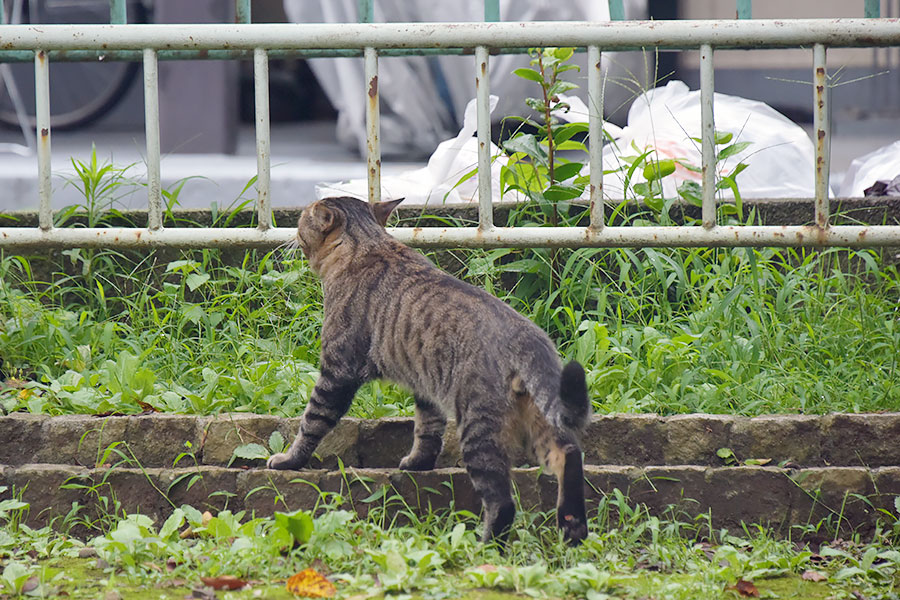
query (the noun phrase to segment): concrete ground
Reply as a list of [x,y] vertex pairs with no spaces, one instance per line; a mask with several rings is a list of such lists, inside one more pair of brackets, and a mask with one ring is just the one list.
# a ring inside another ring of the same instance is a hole
[[[273,124],[271,147],[272,203],[274,207],[294,207],[308,204],[314,197],[316,183],[365,177],[365,163],[362,157],[338,144],[335,138],[333,121],[285,124]],[[164,188],[180,180],[190,178],[179,196],[180,206],[187,208],[207,208],[215,201],[219,207],[226,207],[235,202],[256,172],[255,134],[251,126],[241,126],[238,137],[237,152],[233,155],[205,154],[170,154],[163,157],[161,168]],[[52,132],[53,205],[56,209],[83,201],[81,194],[69,182],[74,174],[70,159],[87,160],[93,144],[101,161],[113,161],[116,166],[133,165],[129,173],[139,180],[146,175],[143,130],[99,131]],[[900,139],[900,119],[894,117],[860,120],[836,120],[832,141],[832,187],[837,186],[853,159]],[[0,131],[0,210],[36,210],[38,205],[37,163],[35,155],[20,155],[9,151],[9,142],[21,142],[13,131]],[[146,196],[142,188],[125,189],[121,208],[142,208],[146,206]],[[423,163],[403,162],[384,160],[384,173],[388,175],[423,166]]]

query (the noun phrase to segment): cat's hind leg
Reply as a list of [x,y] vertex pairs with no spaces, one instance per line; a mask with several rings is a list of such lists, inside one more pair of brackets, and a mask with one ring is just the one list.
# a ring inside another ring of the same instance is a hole
[[354,380],[349,380],[339,377],[323,366],[302,418],[298,434],[289,449],[284,453],[275,454],[268,459],[266,467],[281,470],[303,468],[324,436],[332,430],[351,405],[354,396],[361,384]]
[[415,401],[414,442],[409,454],[402,459],[399,465],[399,469],[416,471],[429,470],[433,469],[442,448],[444,431],[446,426],[446,418],[441,409],[429,400],[417,395]]
[[473,416],[466,416],[459,420],[460,446],[463,460],[475,490],[481,497],[484,509],[484,529],[482,538],[485,542],[495,540],[505,542],[516,511],[511,491],[510,470],[510,463],[506,447],[503,442],[504,428],[499,415],[480,414]]
[[557,523],[565,538],[570,544],[578,545],[588,534],[584,495],[584,479],[582,453],[576,439],[570,433],[555,431],[548,425],[535,432],[533,439],[534,449],[541,464],[555,475],[558,487],[557,508]]

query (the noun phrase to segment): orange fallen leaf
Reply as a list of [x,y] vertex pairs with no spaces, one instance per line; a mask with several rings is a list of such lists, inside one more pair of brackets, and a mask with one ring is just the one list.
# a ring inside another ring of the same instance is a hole
[[201,579],[205,585],[217,590],[238,590],[244,588],[248,583],[247,581],[238,578],[234,576],[226,575],[215,577],[201,577]]
[[145,413],[154,413],[161,411],[148,403],[144,402],[140,400],[136,400],[138,405]]
[[288,578],[286,584],[287,590],[296,595],[313,598],[332,598],[336,593],[336,588],[331,582],[312,568],[307,568]]
[[819,582],[827,580],[828,576],[821,572],[813,570],[806,570],[801,574],[801,579],[807,581]]
[[756,586],[751,582],[739,578],[735,585],[726,587],[729,589],[736,591],[740,596],[751,597],[759,597],[760,593]]

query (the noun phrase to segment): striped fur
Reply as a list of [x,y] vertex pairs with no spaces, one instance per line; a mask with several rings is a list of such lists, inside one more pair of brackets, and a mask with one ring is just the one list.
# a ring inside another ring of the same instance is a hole
[[578,435],[588,418],[589,406],[584,372],[577,362],[562,366],[552,341],[538,327],[492,295],[441,272],[419,253],[395,241],[382,228],[397,202],[370,205],[352,198],[328,198],[305,208],[298,222],[298,243],[324,284],[325,312],[322,333],[320,375],[305,411],[298,436],[286,453],[272,456],[267,465],[274,469],[297,469],[304,466],[321,440],[346,412],[359,385],[376,378],[390,379],[413,390],[416,399],[415,442],[399,467],[410,470],[432,469],[440,451],[447,417],[456,419],[463,461],[484,506],[484,539],[504,538],[515,515],[509,472],[511,444],[519,437],[529,440],[536,457],[558,478],[558,523],[566,538],[576,544],[586,536],[582,464]]

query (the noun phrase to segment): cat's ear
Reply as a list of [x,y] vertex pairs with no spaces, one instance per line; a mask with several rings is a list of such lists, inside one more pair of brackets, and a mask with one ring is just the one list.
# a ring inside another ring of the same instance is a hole
[[398,199],[370,204],[376,220],[381,226],[385,227],[389,217],[393,211],[405,198],[400,198]]
[[328,234],[342,223],[342,215],[336,210],[321,203],[316,203],[312,209],[312,215],[316,224],[316,228],[323,234]]

